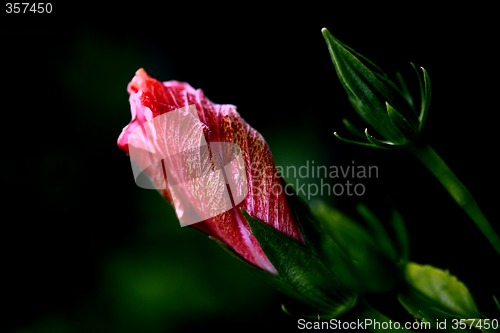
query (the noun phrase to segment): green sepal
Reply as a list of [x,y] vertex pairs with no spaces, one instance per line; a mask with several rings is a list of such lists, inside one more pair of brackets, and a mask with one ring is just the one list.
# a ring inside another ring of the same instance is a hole
[[319,313],[331,316],[339,316],[355,306],[358,297],[356,292],[345,287],[336,276],[326,265],[322,257],[317,253],[313,247],[295,240],[265,223],[249,215],[246,211],[242,211],[250,226],[251,230],[267,257],[278,272],[277,278],[274,282],[280,290],[284,290],[288,295],[306,305],[311,312]]
[[[478,319],[482,317],[467,287],[454,276],[447,271],[439,269],[430,265],[420,265],[413,262],[409,262],[406,267],[405,277],[408,287],[398,295],[398,299],[403,306],[416,318],[431,323],[435,323],[439,320],[452,319]],[[447,331],[454,332],[449,325]]]
[[405,117],[403,117],[401,113],[395,109],[388,103],[386,101],[386,107],[389,118],[394,126],[398,128],[403,134],[406,140],[397,144],[402,145],[407,144],[416,140],[418,133],[416,128],[411,125]]

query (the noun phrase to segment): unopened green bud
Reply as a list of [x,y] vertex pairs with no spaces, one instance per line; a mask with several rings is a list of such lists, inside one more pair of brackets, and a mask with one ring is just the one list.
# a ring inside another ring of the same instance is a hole
[[427,72],[421,67],[423,79],[415,67],[420,85],[420,108],[415,107],[414,100],[403,80],[397,84],[390,79],[388,75],[372,62],[332,36],[330,32],[324,28],[322,33],[328,46],[329,52],[339,78],[354,108],[367,124],[371,126],[376,133],[369,133],[368,128],[363,131],[356,130],[348,121],[344,121],[347,129],[359,139],[353,140],[341,137],[338,133],[334,133],[337,137],[345,141],[378,148],[394,148],[411,145],[416,141],[422,129],[429,108],[430,98],[430,82]]

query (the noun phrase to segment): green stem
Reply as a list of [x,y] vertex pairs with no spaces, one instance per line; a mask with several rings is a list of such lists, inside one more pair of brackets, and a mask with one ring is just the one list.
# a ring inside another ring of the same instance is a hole
[[407,149],[416,156],[434,175],[441,183],[461,208],[467,213],[494,248],[500,255],[500,239],[495,230],[490,224],[488,220],[469,191],[457,177],[433,148],[426,143],[413,145]]

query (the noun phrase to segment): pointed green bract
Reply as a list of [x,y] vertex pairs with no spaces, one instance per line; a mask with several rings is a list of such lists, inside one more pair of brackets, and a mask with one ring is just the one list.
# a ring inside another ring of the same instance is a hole
[[421,66],[422,73],[423,71],[424,83],[422,87],[421,85],[422,95],[422,101],[421,112],[419,116],[419,130],[422,130],[422,128],[425,123],[426,119],[430,106],[431,96],[431,92],[430,79],[426,70],[422,67]]

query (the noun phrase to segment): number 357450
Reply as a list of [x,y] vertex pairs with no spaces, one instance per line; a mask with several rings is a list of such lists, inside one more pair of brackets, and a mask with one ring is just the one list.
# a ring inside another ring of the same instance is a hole
[[5,8],[5,12],[8,14],[50,14],[53,9],[51,3],[27,3],[23,2],[21,3],[6,3]]

